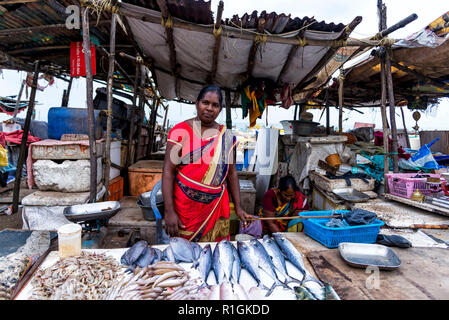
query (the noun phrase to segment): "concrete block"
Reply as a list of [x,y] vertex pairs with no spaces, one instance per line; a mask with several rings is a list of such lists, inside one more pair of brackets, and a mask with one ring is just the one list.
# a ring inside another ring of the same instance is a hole
[[[39,160],[33,163],[33,172],[35,183],[41,191],[74,192],[84,192],[89,191],[90,185],[90,160],[66,160],[60,164],[57,163],[51,160]],[[103,175],[102,157],[97,159],[97,182],[102,181]]]
[[[25,206],[46,206],[50,207],[57,206],[63,206],[61,207],[87,203],[91,194],[88,192],[81,192],[69,193],[50,191],[41,191],[39,190],[23,198],[21,203]],[[104,189],[102,183],[97,188],[97,199],[100,192]]]
[[[61,145],[57,144],[53,145],[33,145],[32,150],[32,158],[35,160],[73,160],[90,159],[90,151],[89,146],[74,143],[74,144]],[[96,149],[97,155],[104,155],[105,143],[101,142],[102,143],[96,143]]]

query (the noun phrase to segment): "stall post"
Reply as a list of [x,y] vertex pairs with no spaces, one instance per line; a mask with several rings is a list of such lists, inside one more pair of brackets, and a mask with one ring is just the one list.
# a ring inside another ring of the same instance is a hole
[[231,108],[231,96],[230,91],[228,88],[225,92],[226,106],[226,123],[227,129],[232,129],[232,125]]
[[341,134],[343,131],[343,108],[344,100],[343,93],[344,79],[344,75],[342,72],[342,70],[340,70],[339,81],[339,133]]
[[111,163],[111,159],[110,155],[111,145],[112,118],[113,111],[112,110],[113,96],[112,92],[113,82],[113,77],[115,61],[115,51],[116,23],[116,15],[112,13],[111,19],[110,42],[109,63],[108,75],[107,84],[107,120],[105,157],[106,161],[105,160],[104,184],[106,189],[105,198],[107,202],[109,195],[109,179]]
[[399,173],[398,160],[398,146],[397,131],[395,115],[395,104],[393,86],[393,81],[392,77],[391,68],[390,55],[387,48],[385,55],[386,77],[387,82],[388,94],[388,98],[390,109],[390,118],[392,142],[392,149],[391,151],[393,155],[393,173]]
[[411,144],[410,146],[410,140],[406,126],[405,118],[404,114],[403,107],[400,107],[400,108],[402,119],[404,131],[405,137],[406,135],[406,140],[407,148],[410,148]]
[[21,97],[22,95],[23,89],[25,85],[26,81],[24,79],[21,84],[21,85],[17,98],[15,107],[13,116],[13,120],[15,121],[17,116],[18,111]]
[[72,85],[73,80],[72,76],[69,81],[68,88],[63,91],[63,95],[61,107],[67,107],[68,105],[69,97]]
[[135,158],[137,162],[138,160],[138,153],[141,146],[141,133],[143,120],[145,117],[145,99],[146,101],[145,94],[145,90],[146,72],[146,68],[144,64],[140,64],[140,85],[138,91],[139,89],[139,101],[138,114],[139,116],[137,128],[137,146],[135,149]]
[[97,161],[96,148],[95,125],[95,119],[93,101],[93,80],[91,63],[90,42],[88,14],[88,8],[84,7],[81,7],[83,37],[83,48],[85,57],[86,75],[86,96],[88,112],[89,132],[90,167],[90,195],[89,202],[92,203],[96,201],[97,177]]
[[135,113],[139,84],[140,64],[136,63],[135,79],[134,86],[134,91],[132,107],[130,117],[129,135],[128,140],[127,155],[125,165],[126,169],[128,166],[132,164],[132,157],[131,148],[133,140],[133,135],[135,120]]
[[33,81],[32,88],[28,105],[27,113],[24,125],[19,153],[19,157],[17,162],[13,193],[13,206],[12,210],[15,214],[18,210],[18,206],[20,191],[21,178],[23,165],[25,161],[26,155],[26,149],[30,126],[32,114],[34,110],[36,91],[38,83],[39,69],[39,60],[35,62]]

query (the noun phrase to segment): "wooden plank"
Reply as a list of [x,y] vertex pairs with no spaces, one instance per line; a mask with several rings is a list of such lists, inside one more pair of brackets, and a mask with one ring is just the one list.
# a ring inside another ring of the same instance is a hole
[[385,194],[385,198],[389,199],[409,205],[415,207],[431,212],[443,215],[445,216],[449,216],[449,209],[447,209],[427,203],[421,202],[417,202],[410,199],[400,197],[390,194]]
[[[448,266],[449,260],[446,249],[436,248],[411,248],[405,249],[393,248],[403,264],[397,269],[388,271],[387,270],[373,271],[351,267],[342,259],[338,249],[323,251],[310,252],[307,257],[321,281],[330,282],[337,293],[344,300],[431,300],[446,299],[449,295],[449,270]],[[378,285],[373,280],[377,277]]]

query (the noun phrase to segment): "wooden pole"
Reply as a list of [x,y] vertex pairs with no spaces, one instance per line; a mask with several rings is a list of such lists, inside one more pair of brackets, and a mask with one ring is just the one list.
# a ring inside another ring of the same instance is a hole
[[18,210],[18,207],[20,191],[21,178],[23,165],[25,161],[26,157],[26,149],[32,115],[34,110],[35,100],[38,82],[39,70],[39,61],[36,60],[34,70],[33,83],[29,101],[28,106],[27,113],[24,125],[19,153],[19,157],[17,162],[13,193],[13,211],[15,214]]
[[18,94],[14,111],[13,117],[14,121],[16,119],[19,107],[20,101],[22,94],[26,81],[24,79],[21,84],[21,86]]
[[[381,74],[380,72],[381,80],[381,113],[383,128],[383,138],[384,160],[384,175],[389,172],[389,155],[388,157],[389,149],[389,129],[387,117],[386,106],[387,97],[386,76],[386,72],[385,59],[381,57]],[[379,30],[382,30],[386,28],[386,7],[382,4],[382,0],[378,0],[378,4],[379,26]],[[388,185],[384,182],[385,191],[388,192]]]
[[146,101],[144,89],[146,78],[146,69],[145,65],[141,64],[140,67],[140,76],[139,97],[139,107],[138,111],[139,117],[137,129],[137,146],[135,150],[135,158],[137,162],[138,160],[138,153],[141,146],[141,131],[144,117],[145,117],[144,109],[145,107],[145,99]]
[[112,92],[113,82],[113,77],[115,61],[116,25],[116,15],[112,14],[111,20],[110,39],[109,67],[108,71],[107,90],[107,118],[106,141],[106,146],[105,154],[106,162],[105,160],[104,184],[106,189],[105,198],[106,202],[109,197],[109,179],[111,164],[111,159],[110,155],[111,149],[111,142],[112,120],[112,116],[113,108],[112,110],[113,96]]
[[86,96],[88,113],[89,131],[90,168],[90,195],[89,202],[93,204],[96,200],[97,184],[97,159],[96,148],[95,125],[95,116],[93,102],[93,79],[91,61],[89,26],[88,21],[88,8],[81,7],[83,38],[83,48],[85,57],[86,77]]
[[407,129],[405,119],[403,108],[404,107],[400,107],[400,108],[402,119],[404,131],[405,137],[406,135],[406,140],[407,148],[410,148],[410,140]]
[[294,117],[295,122],[297,119],[298,108],[298,104],[295,104]]
[[215,43],[213,55],[212,68],[210,76],[209,83],[214,83],[218,62],[218,55],[221,41],[221,37],[222,31],[221,24],[222,14],[224,9],[224,5],[223,1],[219,1],[219,3],[217,13],[216,22],[214,28]]
[[232,126],[231,107],[231,95],[229,90],[227,90],[225,91],[226,107],[226,123],[227,129],[228,129],[232,130]]
[[329,135],[330,135],[330,112],[329,97],[329,88],[327,88],[326,91],[325,95],[325,99],[326,117],[326,134]]
[[68,86],[66,90],[64,90],[62,102],[61,107],[67,107],[68,105],[69,98],[71,90],[73,80],[72,76],[69,81],[69,82]]
[[149,147],[148,145],[149,151],[149,155],[150,157],[152,152],[154,141],[154,136],[156,124],[156,117],[158,109],[160,103],[160,99],[159,98],[155,100],[154,99],[155,103],[153,106],[152,112],[151,115],[150,132]]
[[127,155],[125,167],[126,168],[133,163],[131,149],[134,133],[133,134],[135,123],[135,113],[137,98],[139,92],[138,87],[139,87],[139,83],[140,65],[136,63],[135,80],[134,87],[134,91],[132,107],[130,117],[130,121],[128,144]]
[[339,83],[339,133],[341,134],[343,131],[343,112],[344,98],[343,94],[344,78],[344,74],[342,74],[342,70],[340,70]]

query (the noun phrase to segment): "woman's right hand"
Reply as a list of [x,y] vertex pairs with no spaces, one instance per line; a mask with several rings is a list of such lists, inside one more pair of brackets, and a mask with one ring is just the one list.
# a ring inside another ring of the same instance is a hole
[[168,235],[172,237],[178,237],[179,233],[178,232],[179,228],[185,228],[185,227],[181,222],[178,216],[175,211],[166,211],[164,221],[165,219],[165,230]]

